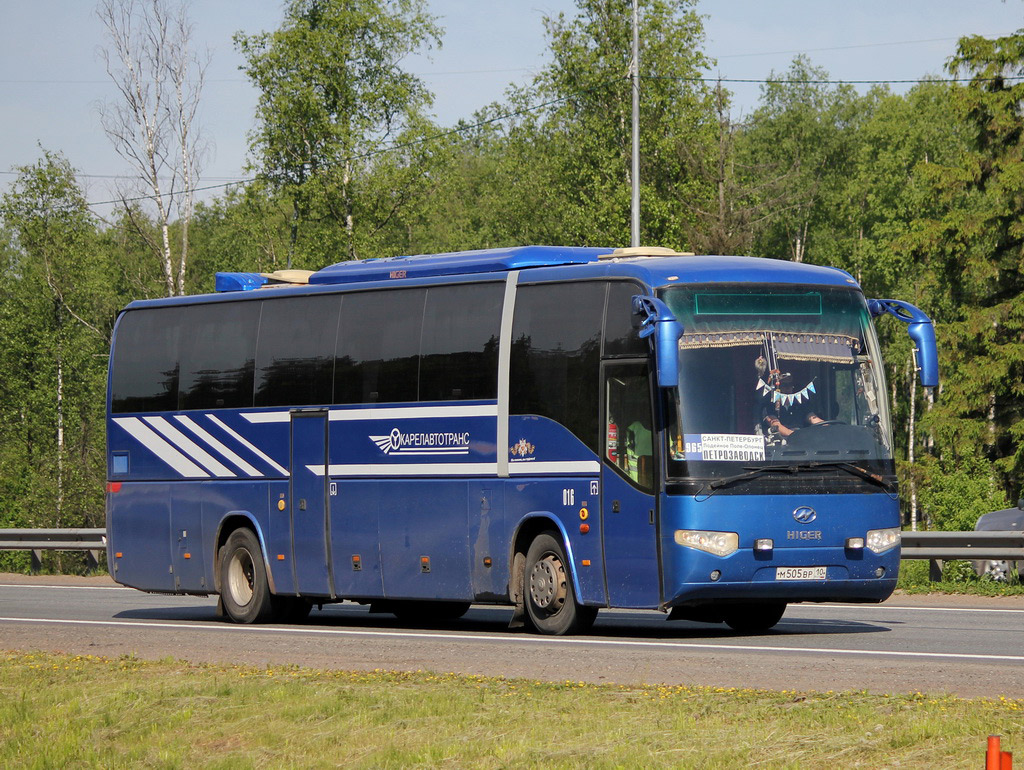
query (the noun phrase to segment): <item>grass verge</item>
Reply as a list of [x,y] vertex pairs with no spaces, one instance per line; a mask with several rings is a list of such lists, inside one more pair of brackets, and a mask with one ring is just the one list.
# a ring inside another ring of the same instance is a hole
[[993,596],[1024,596],[1024,583],[1014,575],[1010,582],[997,582],[988,577],[981,577],[977,575],[969,561],[958,560],[945,562],[941,581],[931,582],[929,576],[929,562],[925,560],[906,560],[901,563],[897,588],[907,593],[939,593]]
[[1024,700],[933,698],[920,694],[881,696],[861,692],[816,694],[676,686],[611,686],[418,673],[319,671],[292,667],[259,668],[43,654],[7,653],[0,658],[0,765],[6,768],[123,766],[194,767],[502,767],[518,766],[601,767],[803,768],[838,762],[844,767],[981,766],[988,733],[1002,734],[1004,750],[1024,751]]

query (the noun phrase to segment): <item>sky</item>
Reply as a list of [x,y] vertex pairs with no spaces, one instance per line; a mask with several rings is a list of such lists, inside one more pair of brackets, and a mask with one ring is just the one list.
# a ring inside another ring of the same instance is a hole
[[[835,79],[850,81],[913,81],[927,75],[940,76],[961,35],[1003,36],[1024,27],[1024,2],[1017,0],[697,0],[697,11],[705,16],[706,52],[716,62],[708,76],[756,81],[785,71],[795,55],[803,53]],[[98,51],[106,42],[92,0],[2,0],[3,20],[0,31],[0,194],[6,191],[19,166],[34,164],[45,150],[62,153],[78,173],[89,200],[102,215],[119,177],[132,174],[129,165],[115,154],[99,123],[99,106],[116,98]],[[442,48],[408,61],[406,69],[420,76],[435,95],[434,111],[439,124],[448,126],[501,99],[509,84],[526,85],[547,61],[543,18],[559,14],[574,15],[574,0],[428,0],[428,7],[445,30]],[[199,184],[212,185],[246,178],[247,133],[252,130],[257,94],[238,67],[243,61],[231,42],[234,32],[272,31],[281,23],[283,3],[278,0],[193,0],[190,6],[196,48],[211,53],[199,122],[212,151]],[[726,83],[734,93],[734,116],[749,114],[757,105],[759,86],[755,83]],[[901,93],[912,84],[893,82],[892,89]]]

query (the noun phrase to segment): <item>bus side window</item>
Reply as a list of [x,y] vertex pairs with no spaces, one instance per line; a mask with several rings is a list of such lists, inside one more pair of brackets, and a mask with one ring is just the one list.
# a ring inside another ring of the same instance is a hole
[[649,380],[646,364],[624,364],[620,365],[606,365],[605,458],[621,473],[646,490],[653,489],[654,469],[652,421]]
[[645,293],[640,286],[631,282],[616,281],[609,284],[604,334],[604,345],[603,356],[608,357],[616,356],[647,357],[650,343],[645,339],[639,338],[638,329],[633,327],[632,296]]
[[276,298],[264,300],[256,355],[255,406],[302,406],[327,404],[331,402],[335,347],[341,298],[338,294],[321,296]]
[[512,414],[533,414],[549,418],[563,425],[597,455],[599,438],[598,426],[600,342],[606,285],[602,282],[525,285],[518,289],[512,333],[510,385],[510,410]]
[[421,359],[419,373],[419,401],[436,401],[478,399],[493,399],[497,397],[497,364],[501,317],[494,309],[502,307],[504,284],[497,282],[430,287],[427,292],[421,347]]
[[420,342],[426,289],[403,289],[396,290],[353,292],[343,297],[338,335],[334,381],[334,402],[340,404],[392,402],[413,402],[417,400]]
[[183,312],[180,307],[134,310],[123,313],[118,323],[112,359],[111,398],[111,410],[115,413],[158,411],[172,411],[177,409],[179,369],[179,341]]
[[183,329],[178,409],[246,408],[252,407],[257,330],[260,316],[260,301],[236,301],[198,305],[187,309],[187,322]]

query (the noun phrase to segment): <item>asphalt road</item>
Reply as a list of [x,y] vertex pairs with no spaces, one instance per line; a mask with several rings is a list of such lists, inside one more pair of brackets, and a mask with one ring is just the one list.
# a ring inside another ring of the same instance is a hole
[[356,604],[328,605],[301,625],[236,626],[215,617],[215,599],[151,595],[121,587],[104,578],[64,578],[0,575],[0,650],[42,650],[116,657],[127,653],[150,659],[171,657],[198,662],[284,664],[347,670],[425,670],[560,681],[690,684],[745,688],[792,689],[803,691],[859,690],[1024,698],[1024,598],[897,596],[880,605],[794,605],[771,632],[741,636],[723,626],[666,620],[659,612],[602,611],[590,636],[553,638],[506,631],[511,609],[475,606],[461,620],[428,626],[401,622],[390,615],[372,615]]

